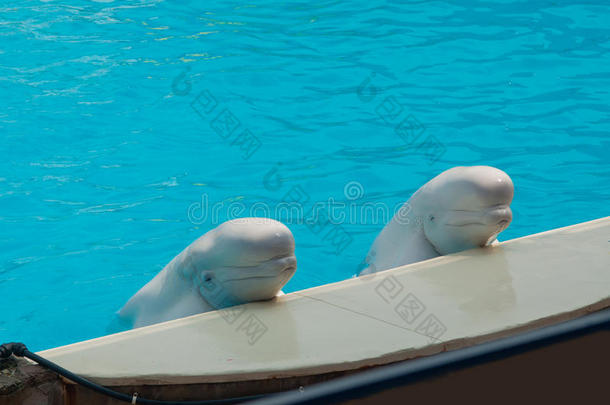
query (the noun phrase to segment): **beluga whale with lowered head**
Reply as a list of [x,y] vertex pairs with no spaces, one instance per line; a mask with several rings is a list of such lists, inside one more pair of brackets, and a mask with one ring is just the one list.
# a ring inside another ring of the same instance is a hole
[[497,235],[508,227],[512,219],[512,213],[509,206],[513,198],[514,190],[512,181],[506,173],[496,168],[488,166],[472,166],[470,167],[455,167],[445,171],[432,179],[414,193],[377,236],[365,260],[365,267],[359,275],[364,275],[412,263],[477,247],[482,247],[497,243]]
[[118,322],[125,327],[139,327],[254,301],[269,300],[281,293],[281,289],[296,272],[295,244],[293,236],[289,229],[280,222],[266,218],[241,218],[225,222],[201,236],[179,254],[160,272],[134,295],[129,300],[118,313]]

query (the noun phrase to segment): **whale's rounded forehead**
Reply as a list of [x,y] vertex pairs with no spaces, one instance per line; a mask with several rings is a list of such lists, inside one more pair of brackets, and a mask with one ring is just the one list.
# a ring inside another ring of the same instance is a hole
[[455,209],[473,210],[498,205],[507,205],[511,203],[514,193],[513,183],[509,176],[502,170],[488,166],[471,166],[467,167],[455,167],[444,172],[430,181],[425,187],[431,192],[438,203],[445,207]]
[[290,230],[283,223],[267,218],[258,218],[252,217],[235,219],[226,222],[204,235],[192,244],[191,253],[197,256],[204,262],[211,266],[248,266],[276,258],[294,255],[295,243],[294,238]]
[[276,256],[283,253],[291,253],[294,249],[294,239],[292,234],[288,227],[276,220],[265,218],[250,217],[248,218],[241,218],[228,221],[216,228],[216,238],[222,238],[226,241],[239,244],[243,247],[252,245],[258,249],[261,249],[261,253]]

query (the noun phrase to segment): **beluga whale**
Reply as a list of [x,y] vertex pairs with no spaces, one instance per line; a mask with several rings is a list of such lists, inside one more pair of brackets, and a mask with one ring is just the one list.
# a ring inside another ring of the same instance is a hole
[[497,244],[497,235],[507,228],[512,220],[512,212],[510,208],[514,193],[513,182],[504,171],[489,166],[472,166],[468,167],[455,167],[443,172],[429,181],[415,192],[403,205],[378,235],[361,266],[360,276],[473,248]]
[[269,300],[282,293],[281,289],[296,272],[295,244],[293,236],[289,229],[280,222],[266,218],[240,218],[225,222],[201,236],[187,247],[164,267],[156,276],[127,301],[118,313],[118,320],[124,327],[140,327],[205,312],[254,301]]

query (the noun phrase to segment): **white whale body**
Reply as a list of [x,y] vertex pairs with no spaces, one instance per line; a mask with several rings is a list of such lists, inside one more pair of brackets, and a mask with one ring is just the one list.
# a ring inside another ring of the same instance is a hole
[[281,289],[296,272],[295,244],[293,236],[289,229],[280,222],[265,218],[242,218],[225,222],[197,239],[172,260],[169,264],[133,296],[128,301],[118,313],[119,321],[124,325],[139,327],[253,301],[268,300],[281,293]]
[[496,242],[497,235],[508,227],[512,219],[512,212],[509,206],[513,198],[514,190],[512,180],[504,171],[488,166],[474,166],[470,167],[455,167],[445,171],[428,182],[413,194],[378,235],[365,259],[364,268],[360,275],[368,274],[424,260],[473,248],[486,246]]

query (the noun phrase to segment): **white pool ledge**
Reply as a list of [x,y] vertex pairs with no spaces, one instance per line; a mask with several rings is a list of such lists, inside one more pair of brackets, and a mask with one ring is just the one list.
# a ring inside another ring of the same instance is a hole
[[[288,294],[272,302],[252,303],[224,311],[211,312],[44,351],[40,354],[74,372],[110,385],[207,383],[298,376],[349,370],[403,360],[457,348],[572,318],[610,306],[610,216],[598,220],[504,242],[493,248],[477,249],[410,265],[363,277]],[[325,270],[299,268],[300,272]]]

